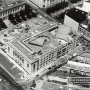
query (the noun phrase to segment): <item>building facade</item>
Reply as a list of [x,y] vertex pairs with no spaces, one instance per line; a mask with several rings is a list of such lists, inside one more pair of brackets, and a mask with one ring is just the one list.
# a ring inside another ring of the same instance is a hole
[[69,0],[29,0],[31,1],[37,5],[42,8],[46,8],[56,4],[61,2],[65,2],[63,1],[67,2]]
[[90,38],[90,32],[86,29],[88,28],[82,27],[84,26],[79,25],[78,30],[79,33],[84,36],[88,39]]
[[13,14],[19,12],[20,10],[24,10],[25,8],[25,2],[21,1],[16,1],[18,2],[11,3],[11,4],[0,7],[0,18],[4,19],[2,20],[8,19],[8,15],[11,14]]

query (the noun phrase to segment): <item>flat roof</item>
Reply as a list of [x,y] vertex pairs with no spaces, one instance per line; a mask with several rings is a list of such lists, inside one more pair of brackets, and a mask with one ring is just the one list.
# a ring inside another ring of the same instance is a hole
[[19,44],[19,40],[18,42],[13,42],[12,45],[19,50],[17,52],[19,51],[24,54],[24,55],[28,57],[28,59],[33,60],[33,56],[30,54],[30,50],[29,49],[25,49],[27,48],[20,43]]
[[[18,51],[20,53],[26,58],[30,61],[29,62],[35,61],[34,59],[41,56],[41,55],[38,54],[39,51],[42,51],[43,54],[48,53],[46,52],[50,51],[55,48],[59,45],[58,42],[59,41],[53,40],[56,38],[49,32],[48,32],[49,30],[54,29],[57,27],[58,29],[58,25],[56,23],[52,22],[47,22],[49,23],[45,24],[33,29],[33,28],[30,29],[28,33],[24,34],[22,32],[22,35],[16,36],[10,35],[14,37],[14,38],[8,41],[7,44],[8,44]],[[32,31],[33,33],[33,34],[31,33]]]
[[[39,54],[38,54],[41,50],[42,54],[42,55],[54,49],[58,47],[59,44],[58,41],[54,40],[55,39],[52,35],[52,34],[48,32],[44,32],[43,35],[43,37],[42,36],[42,34],[38,36],[41,38],[45,38],[44,39],[46,40],[46,44],[44,41],[45,44],[43,46],[39,46],[34,44],[30,44],[28,43],[30,40],[30,37],[25,40],[24,39],[19,41],[20,40],[14,40],[12,43],[11,41],[12,48],[14,46],[16,48],[31,60],[28,61],[32,62],[34,59],[40,57],[38,56],[42,56]],[[37,39],[38,37],[35,38],[31,40],[31,41]]]
[[[16,39],[12,41],[11,41],[7,43],[13,47],[13,48],[17,50],[17,52],[22,53],[20,54],[25,55],[25,59],[27,57],[29,62],[31,63],[35,61],[35,60],[48,52],[52,51],[53,50],[61,45],[65,44],[65,45],[67,44],[62,41],[60,42],[59,43],[56,37],[51,34],[51,33],[47,31],[47,32],[42,33],[44,34],[40,34],[34,37],[27,37],[26,39],[26,37],[18,39]],[[38,43],[36,43],[37,38],[38,40],[40,37],[40,41],[42,38],[42,43],[44,44],[40,46],[38,41]],[[35,40],[35,42],[31,42],[34,41]]]
[[60,25],[58,31],[56,32],[56,36],[59,40],[60,38],[62,42],[62,39],[64,43],[65,41],[68,42],[73,41],[73,39],[71,35],[68,34],[71,32],[71,28],[68,26],[64,25]]
[[81,23],[86,20],[88,13],[85,11],[83,11],[78,8],[74,8],[70,9],[69,11],[67,11],[66,15],[73,19],[74,20],[79,23]]

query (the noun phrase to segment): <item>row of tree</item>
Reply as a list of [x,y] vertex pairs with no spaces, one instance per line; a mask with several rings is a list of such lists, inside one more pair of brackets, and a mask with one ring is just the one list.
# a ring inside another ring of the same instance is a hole
[[10,14],[8,17],[8,18],[15,26],[18,22],[19,23],[23,21],[27,21],[25,20],[30,19],[33,17],[37,17],[37,13],[33,11],[29,5],[26,5],[25,10],[21,10],[20,12],[14,14]]
[[61,2],[59,3],[47,8],[46,11],[47,14],[49,14],[59,10],[62,9],[66,8],[68,6],[68,2]]

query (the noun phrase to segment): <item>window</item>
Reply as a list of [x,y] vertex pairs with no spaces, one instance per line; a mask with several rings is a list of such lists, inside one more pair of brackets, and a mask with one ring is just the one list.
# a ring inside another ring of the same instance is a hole
[[11,11],[12,13],[12,8]]
[[7,10],[6,13],[7,15]]
[[15,55],[15,52],[13,50],[13,55]]
[[20,59],[21,61],[21,56]]
[[17,56],[17,53],[15,51],[15,56]]
[[29,64],[27,64],[28,69],[29,68]]
[[24,63],[24,59],[22,59],[23,64]]
[[19,59],[19,54],[18,57]]
[[33,66],[33,70],[35,70],[35,63]]
[[8,47],[8,52],[10,52],[10,47]]
[[4,13],[3,11],[3,15],[4,17]]

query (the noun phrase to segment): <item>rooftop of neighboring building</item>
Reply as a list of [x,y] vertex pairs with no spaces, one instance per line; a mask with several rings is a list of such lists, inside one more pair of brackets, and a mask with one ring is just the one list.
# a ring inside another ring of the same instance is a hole
[[44,81],[43,84],[42,89],[45,90],[65,90],[66,87],[56,83],[52,82],[50,82]]
[[59,26],[59,28],[56,33],[56,38],[62,39],[63,40],[67,42],[69,42],[73,41],[73,35],[71,35],[71,31],[72,32],[74,31],[68,26],[62,24],[62,25]]
[[18,7],[16,6],[26,3],[24,1],[20,0],[5,0],[0,3],[2,3],[0,7],[0,12],[2,12],[6,10],[10,9],[14,7]]
[[66,12],[66,16],[67,15],[71,18],[79,23],[79,24],[86,20],[87,16],[88,13],[79,9],[75,8],[73,8],[69,10]]

